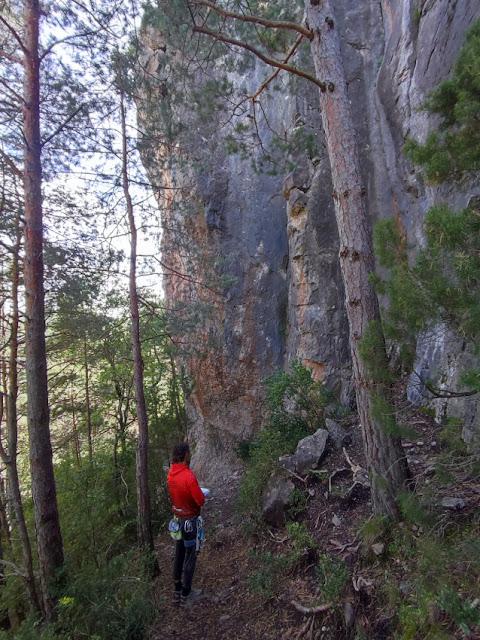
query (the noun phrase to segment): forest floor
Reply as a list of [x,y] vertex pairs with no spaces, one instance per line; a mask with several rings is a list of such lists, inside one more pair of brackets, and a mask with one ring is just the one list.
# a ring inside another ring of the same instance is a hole
[[[303,480],[295,479],[297,486],[306,492],[308,499],[306,506],[294,519],[306,523],[311,539],[315,540],[318,549],[307,551],[294,568],[274,574],[273,595],[260,594],[249,583],[249,579],[259,568],[255,554],[269,553],[278,556],[288,551],[288,536],[285,531],[264,531],[254,537],[244,535],[244,524],[234,512],[239,480],[235,477],[220,487],[212,487],[212,493],[203,510],[207,541],[198,558],[193,588],[202,588],[205,595],[188,610],[181,609],[171,601],[173,585],[172,576],[174,545],[167,532],[157,538],[156,547],[162,572],[156,584],[154,597],[159,611],[159,618],[148,640],[274,640],[318,640],[354,638],[384,640],[393,639],[392,621],[396,613],[394,606],[389,606],[380,586],[387,570],[384,554],[376,555],[358,531],[371,515],[370,491],[358,484],[352,491],[352,474],[343,452],[332,449],[322,463],[323,477],[309,475]],[[441,447],[438,436],[440,427],[431,419],[420,414],[404,403],[404,419],[416,428],[416,438],[403,443],[416,484],[429,482],[429,471]],[[322,553],[332,556],[346,564],[350,586],[348,596],[327,611],[315,614],[300,613],[292,602],[310,608],[326,602],[320,591],[316,564]],[[449,486],[445,495],[462,497],[467,506],[460,511],[447,511],[443,524],[469,522],[480,507],[480,490],[477,484],[466,483],[459,487]],[[353,439],[347,450],[351,463],[364,467],[363,450],[358,428],[352,425],[351,431]],[[402,584],[404,565],[400,559],[387,569],[396,574],[397,584]],[[422,534],[415,525],[405,524],[413,536]],[[467,637],[453,629],[451,638]],[[469,638],[480,638],[474,629]]]

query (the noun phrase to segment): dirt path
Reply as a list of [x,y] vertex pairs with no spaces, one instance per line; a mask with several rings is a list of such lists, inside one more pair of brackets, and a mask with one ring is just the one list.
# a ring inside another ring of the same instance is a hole
[[235,519],[233,513],[239,482],[236,480],[219,488],[212,488],[212,495],[201,512],[204,517],[207,541],[199,556],[194,581],[194,587],[203,589],[205,597],[197,601],[190,610],[184,610],[170,601],[173,587],[171,575],[173,564],[174,544],[167,534],[158,537],[156,547],[162,572],[157,583],[157,598],[161,618],[150,635],[150,640],[171,640],[179,638],[186,640],[248,639],[253,640],[279,639],[279,630],[290,627],[295,616],[292,612],[264,602],[249,591],[246,580],[255,567],[253,559],[248,556],[249,544],[243,534],[242,523]]

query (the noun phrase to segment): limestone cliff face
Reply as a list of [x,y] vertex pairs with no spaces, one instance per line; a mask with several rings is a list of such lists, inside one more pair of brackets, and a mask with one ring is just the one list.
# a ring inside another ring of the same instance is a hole
[[[377,101],[385,161],[392,197],[393,213],[398,216],[405,229],[412,254],[423,242],[422,225],[425,212],[435,203],[444,202],[456,210],[466,207],[472,198],[478,197],[480,186],[474,182],[459,187],[450,185],[429,186],[420,181],[415,171],[401,152],[407,135],[423,142],[429,130],[437,124],[435,118],[418,109],[427,95],[439,82],[447,77],[465,40],[466,33],[471,25],[480,18],[480,4],[475,0],[426,0],[418,5],[411,1],[398,2],[382,0],[386,39],[385,51],[377,82]],[[476,397],[455,400],[435,399],[424,393],[422,381],[429,377],[444,389],[457,389],[460,372],[465,368],[474,364],[473,353],[443,327],[437,327],[428,334],[420,337],[417,348],[416,374],[412,375],[409,385],[409,398],[415,402],[426,402],[435,409],[438,420],[447,416],[460,418],[464,425],[463,435],[467,442],[478,439],[480,432],[480,407]],[[422,10],[415,20],[413,12],[416,8]]]
[[[197,465],[206,477],[225,477],[238,462],[233,449],[238,440],[247,439],[261,426],[264,409],[262,379],[299,358],[347,404],[353,401],[346,318],[343,306],[343,290],[337,258],[338,243],[329,170],[318,109],[317,88],[302,81],[294,84],[282,79],[278,88],[262,98],[263,113],[258,117],[259,137],[267,148],[273,131],[282,132],[291,143],[309,134],[315,143],[306,150],[291,148],[291,171],[277,171],[276,176],[253,172],[251,159],[261,160],[262,148],[253,144],[249,158],[224,152],[223,140],[232,126],[214,126],[195,143],[211,150],[209,168],[181,168],[177,153],[167,162],[146,164],[153,181],[167,181],[172,190],[159,198],[164,226],[163,259],[170,269],[164,283],[168,306],[181,305],[184,316],[197,305],[204,306],[196,326],[197,348],[185,351],[183,358],[192,381],[188,404]],[[428,208],[440,198],[455,206],[464,206],[480,188],[454,189],[426,187],[401,152],[407,135],[423,139],[432,123],[426,113],[416,110],[429,91],[450,72],[469,26],[480,17],[478,0],[335,0],[335,8],[341,33],[345,68],[362,158],[363,175],[371,221],[395,215],[404,227],[413,253],[422,240],[422,218]],[[423,335],[418,348],[418,368],[422,375],[447,371],[441,382],[454,387],[461,358],[471,358],[460,345],[450,346],[446,336],[436,332],[435,338]],[[466,420],[465,436],[471,439],[478,425],[477,402],[472,399],[459,401],[448,410]],[[253,92],[260,86],[266,74],[259,63],[245,78],[235,78]],[[144,61],[156,72],[161,68],[161,53],[147,50]],[[410,393],[412,400],[420,400],[420,390],[412,379]],[[437,401],[438,414],[446,409]]]

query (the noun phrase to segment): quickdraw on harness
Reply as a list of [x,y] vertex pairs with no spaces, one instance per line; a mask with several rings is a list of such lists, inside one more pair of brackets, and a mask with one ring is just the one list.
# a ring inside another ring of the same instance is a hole
[[196,550],[198,554],[205,542],[204,529],[203,530],[204,521],[203,519],[200,515],[197,520],[197,527],[196,546]]

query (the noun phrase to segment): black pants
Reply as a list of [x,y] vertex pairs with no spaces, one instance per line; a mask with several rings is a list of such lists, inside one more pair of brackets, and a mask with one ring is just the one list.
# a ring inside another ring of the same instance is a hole
[[[182,570],[183,572],[183,594],[187,596],[191,589],[196,562],[196,547],[197,525],[197,518],[193,518],[189,520],[180,520],[182,535],[182,540],[176,541],[174,565],[173,578],[176,583],[182,582]],[[185,523],[191,523],[191,525],[187,525],[187,529],[193,529],[190,531],[185,531]]]

